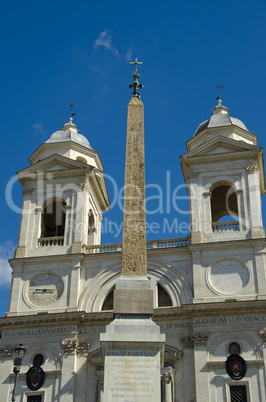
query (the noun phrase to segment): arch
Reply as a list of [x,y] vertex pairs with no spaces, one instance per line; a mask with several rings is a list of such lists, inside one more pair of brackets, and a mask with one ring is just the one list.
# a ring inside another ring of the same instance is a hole
[[96,230],[95,221],[94,215],[92,209],[89,210],[88,219],[88,234],[89,236],[93,234],[95,231]]
[[248,335],[243,332],[237,331],[229,331],[231,332],[226,332],[216,338],[211,344],[208,351],[208,356],[207,360],[212,361],[217,360],[217,356],[223,362],[228,355],[228,347],[231,342],[236,342],[240,345],[242,358],[245,354],[245,358],[249,357],[251,359],[255,357],[255,359],[259,360],[263,359],[263,352],[259,342],[255,339]]
[[157,286],[157,291],[158,307],[171,307],[173,306],[172,301],[168,293],[160,283],[158,281]]
[[28,367],[32,366],[32,361],[34,356],[38,353],[44,355],[45,360],[43,366],[44,370],[58,370],[62,369],[62,359],[58,350],[58,349],[52,346],[41,343],[37,343],[32,345],[28,349],[26,344],[26,349],[30,351],[26,353],[26,354],[23,360],[23,364],[30,366]]
[[47,237],[64,236],[65,228],[65,221],[66,213],[65,209],[66,205],[66,201],[63,198],[53,197],[46,200],[43,205],[42,222],[41,233],[41,237]]
[[76,159],[76,161],[87,164],[87,160],[83,157],[82,156],[78,156]]
[[[148,260],[148,276],[151,280],[152,288],[154,291],[154,307],[157,308],[158,304],[157,293],[156,291],[157,283],[159,283],[167,293],[171,299],[172,307],[177,307],[191,303],[193,298],[191,289],[189,285],[179,273],[174,268],[159,261],[153,260]],[[107,297],[114,288],[118,278],[121,273],[121,263],[119,261],[101,271],[83,292],[79,300],[79,309],[88,312],[97,312],[101,311]]]
[[211,206],[212,222],[218,222],[222,218],[226,216],[233,216],[239,217],[238,209],[236,189],[235,185],[232,182],[225,180],[219,181],[214,183],[210,188],[211,196]]
[[102,306],[101,311],[109,311],[113,310],[114,291],[114,286],[106,297],[104,301]]

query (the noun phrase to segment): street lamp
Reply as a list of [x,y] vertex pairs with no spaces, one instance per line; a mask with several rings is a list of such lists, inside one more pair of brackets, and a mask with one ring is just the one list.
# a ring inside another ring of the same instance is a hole
[[16,386],[18,374],[20,371],[20,367],[22,363],[23,358],[26,351],[22,344],[19,344],[15,349],[14,366],[13,371],[15,375],[14,388],[13,387],[12,397],[12,401],[15,401],[15,396]]

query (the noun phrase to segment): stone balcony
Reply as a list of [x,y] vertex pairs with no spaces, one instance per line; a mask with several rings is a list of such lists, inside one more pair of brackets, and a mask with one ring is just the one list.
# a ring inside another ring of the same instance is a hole
[[[172,248],[187,247],[189,243],[189,236],[186,237],[169,239],[150,240],[146,242],[147,250]],[[84,245],[83,250],[85,254],[96,254],[111,253],[122,252],[122,243],[112,243],[110,244],[96,245],[88,246]]]

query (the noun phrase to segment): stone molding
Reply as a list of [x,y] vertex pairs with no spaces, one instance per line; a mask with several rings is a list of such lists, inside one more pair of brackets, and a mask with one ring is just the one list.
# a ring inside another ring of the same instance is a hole
[[246,167],[246,171],[249,172],[254,172],[258,171],[258,165],[256,162],[251,165]]
[[174,372],[172,371],[165,371],[161,373],[161,382],[167,384],[173,383],[174,377]]
[[14,353],[15,347],[13,346],[6,346],[0,349],[0,355],[3,357],[9,357]]
[[259,337],[261,337],[264,344],[266,344],[266,328],[264,328],[264,329],[259,331]]
[[187,177],[189,178],[187,179],[197,178],[198,177],[198,173],[196,172],[190,172]]
[[181,338],[181,342],[184,346],[193,347],[196,345],[198,346],[202,346],[206,344],[207,341],[209,336],[208,333],[197,333]]
[[88,352],[90,348],[90,344],[87,342],[79,343],[78,339],[65,339],[67,340],[63,340],[61,344],[64,352],[64,354],[68,354],[75,353],[78,355],[84,354]]
[[89,180],[86,180],[81,183],[80,184],[80,188],[84,191],[85,191],[89,192],[90,190],[90,185]]
[[22,192],[23,195],[30,194],[32,194],[33,190],[33,188],[28,188],[30,189],[24,189]]

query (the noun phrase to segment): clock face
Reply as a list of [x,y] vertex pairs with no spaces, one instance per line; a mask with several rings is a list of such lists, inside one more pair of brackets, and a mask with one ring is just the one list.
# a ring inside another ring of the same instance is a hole
[[36,276],[30,280],[27,293],[29,301],[34,305],[44,307],[52,304],[56,302],[61,296],[63,292],[64,287],[62,279],[58,276],[50,273],[41,274]]

